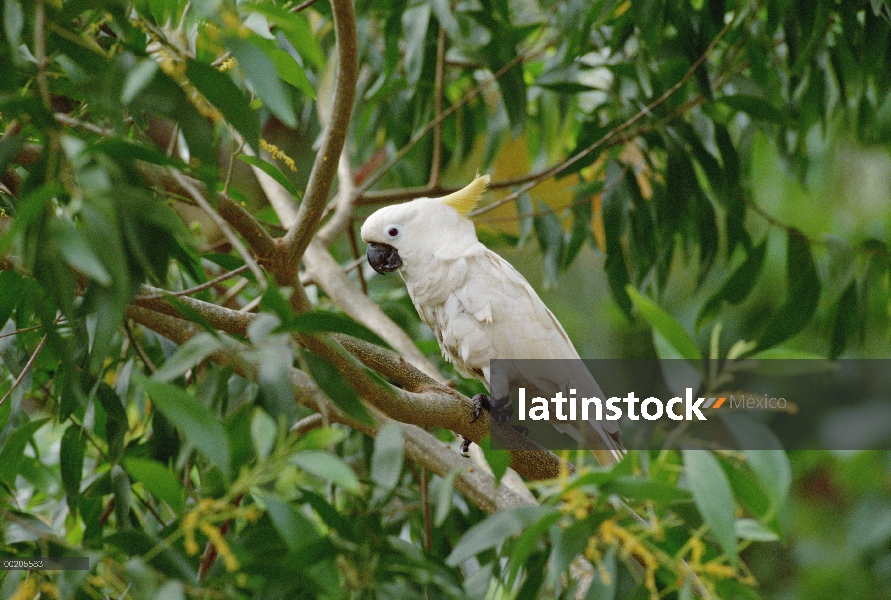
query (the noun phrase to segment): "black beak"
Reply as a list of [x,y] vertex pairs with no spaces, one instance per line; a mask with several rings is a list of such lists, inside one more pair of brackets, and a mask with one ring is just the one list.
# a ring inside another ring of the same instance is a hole
[[367,256],[369,263],[376,272],[383,274],[392,272],[402,266],[402,260],[395,248],[389,245],[381,243],[369,242],[367,248]]

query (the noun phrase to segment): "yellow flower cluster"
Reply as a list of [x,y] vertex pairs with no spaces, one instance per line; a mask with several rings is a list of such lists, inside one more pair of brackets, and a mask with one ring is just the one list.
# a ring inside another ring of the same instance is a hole
[[260,147],[267,152],[274,158],[283,161],[292,172],[298,171],[294,160],[276,146],[260,138]]
[[186,63],[178,58],[167,47],[162,47],[157,53],[159,66],[165,73],[178,83],[185,92],[189,100],[201,115],[216,123],[223,122],[222,113],[207,100],[188,79],[186,75]]
[[10,600],[33,600],[37,594],[38,590],[38,586],[36,581],[33,577],[29,577],[20,583],[17,589],[10,598]]
[[[595,548],[598,541],[606,546],[616,545],[622,549],[624,553],[643,565],[645,572],[645,584],[653,599],[658,600],[659,596],[655,580],[655,573],[658,566],[658,561],[655,555],[631,532],[617,523],[614,519],[606,519],[598,529],[598,534],[590,539],[595,540]],[[589,556],[586,550],[586,557],[594,562],[593,558]],[[589,540],[589,549],[591,546],[591,540]]]
[[38,597],[43,598],[54,599],[60,597],[59,589],[54,583],[47,581],[38,582],[37,577],[30,576],[21,582],[16,590],[10,598],[10,600],[33,600]]
[[220,72],[224,72],[233,69],[238,65],[235,59],[231,57],[228,57],[217,66],[217,68]]
[[753,586],[758,583],[750,572],[744,572],[737,573],[732,566],[723,563],[721,557],[703,564],[702,559],[704,555],[706,547],[699,535],[694,535],[686,544],[690,549],[690,556],[688,562],[691,569],[695,572],[712,578],[725,579],[737,579],[741,584]]
[[187,552],[192,555],[198,554],[200,548],[195,538],[196,529],[202,532],[216,549],[218,555],[222,560],[227,570],[231,572],[238,570],[239,564],[237,559],[225,539],[221,529],[212,521],[223,521],[241,517],[253,523],[262,515],[255,505],[244,508],[234,508],[224,499],[205,498],[200,500],[196,507],[184,515],[181,526],[184,537],[184,546]]

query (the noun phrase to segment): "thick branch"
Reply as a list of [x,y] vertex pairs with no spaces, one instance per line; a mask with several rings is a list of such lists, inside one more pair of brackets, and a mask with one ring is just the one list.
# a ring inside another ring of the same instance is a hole
[[[475,469],[464,459],[456,454],[430,434],[413,425],[401,424],[406,455],[412,460],[442,477],[456,470],[460,472],[455,486],[480,508],[490,513],[528,503],[527,499],[503,485],[496,490],[493,478],[479,469]],[[308,375],[293,367],[290,372],[291,380],[297,390],[296,401],[314,410],[321,406],[331,421],[340,423],[373,437],[378,427],[356,421],[343,413],[331,402]],[[133,320],[181,345],[200,330],[193,323],[137,307],[130,307],[127,314]],[[221,352],[211,356],[212,360],[233,366],[238,373],[249,378],[251,374],[244,363],[228,353]],[[372,409],[379,422],[386,422],[386,417]]]
[[288,261],[294,264],[302,257],[323,215],[330,189],[337,171],[338,159],[344,146],[352,112],[358,75],[358,53],[354,9],[351,0],[331,0],[337,44],[337,71],[335,88],[330,117],[308,181],[306,193],[299,209],[297,221],[285,236]]
[[[297,340],[309,349],[337,367],[360,396],[392,418],[424,427],[441,427],[449,429],[475,442],[479,442],[490,433],[488,414],[484,412],[476,422],[471,423],[472,403],[467,397],[452,389],[440,384],[408,363],[398,355],[363,341],[342,336],[335,337],[341,345],[334,344],[332,339],[321,336],[300,335]],[[511,453],[511,467],[525,477],[538,480],[558,477],[560,470],[561,460],[553,454],[542,449],[529,440],[510,428],[497,428],[494,432],[506,447],[523,448]],[[256,315],[236,311],[184,296],[177,299],[218,329],[234,334],[246,335],[247,327]],[[161,290],[143,285],[142,292],[146,295],[135,297],[134,302],[137,306],[178,318],[183,317],[166,299],[157,297]],[[400,384],[404,389],[381,385],[367,374],[344,350],[355,356],[366,366],[376,370]]]
[[338,170],[339,188],[337,193],[335,210],[332,216],[319,231],[316,238],[323,246],[327,246],[349,226],[353,215],[356,196],[354,181],[346,151],[345,150],[340,154]]

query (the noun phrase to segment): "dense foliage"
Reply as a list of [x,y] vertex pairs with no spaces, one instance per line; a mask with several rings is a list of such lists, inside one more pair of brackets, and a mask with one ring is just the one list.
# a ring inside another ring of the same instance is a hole
[[[887,356],[891,295],[891,160],[891,9],[887,0],[623,0],[483,0],[282,2],[278,0],[3,0],[0,67],[0,556],[90,556],[90,572],[0,572],[3,598],[500,598],[819,597],[879,598],[891,594],[891,462],[887,453],[684,452],[633,452],[614,469],[599,469],[574,454],[543,480],[496,497],[493,476],[457,456],[451,427],[429,427],[436,437],[383,417],[399,398],[420,402],[400,419],[421,426],[425,394],[467,401],[434,380],[449,377],[464,395],[483,389],[449,370],[397,278],[380,279],[361,265],[357,226],[377,205],[449,192],[479,171],[494,175],[487,203],[474,214],[483,240],[514,260],[550,302],[584,355],[704,358]],[[505,455],[484,452],[497,479],[506,472]],[[384,347],[394,348],[418,369],[396,362]],[[643,519],[614,502],[621,496]]]

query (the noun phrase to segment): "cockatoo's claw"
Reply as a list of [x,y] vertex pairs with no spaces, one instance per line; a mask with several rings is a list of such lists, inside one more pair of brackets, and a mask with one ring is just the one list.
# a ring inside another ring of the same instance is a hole
[[480,393],[473,396],[471,400],[472,400],[474,412],[473,413],[473,417],[470,422],[472,423],[478,420],[483,409],[491,412],[491,403],[490,398],[488,395]]
[[461,455],[466,458],[469,457],[468,453],[470,446],[472,442],[469,438],[463,437],[462,442],[460,448]]
[[483,409],[489,411],[491,422],[498,424],[502,424],[508,422],[512,415],[512,405],[508,397],[497,399],[485,394],[476,394],[472,399],[474,410],[474,415],[471,422],[475,422],[479,417]]
[[525,437],[527,437],[529,433],[529,429],[523,426],[512,426],[513,429],[518,432]]

